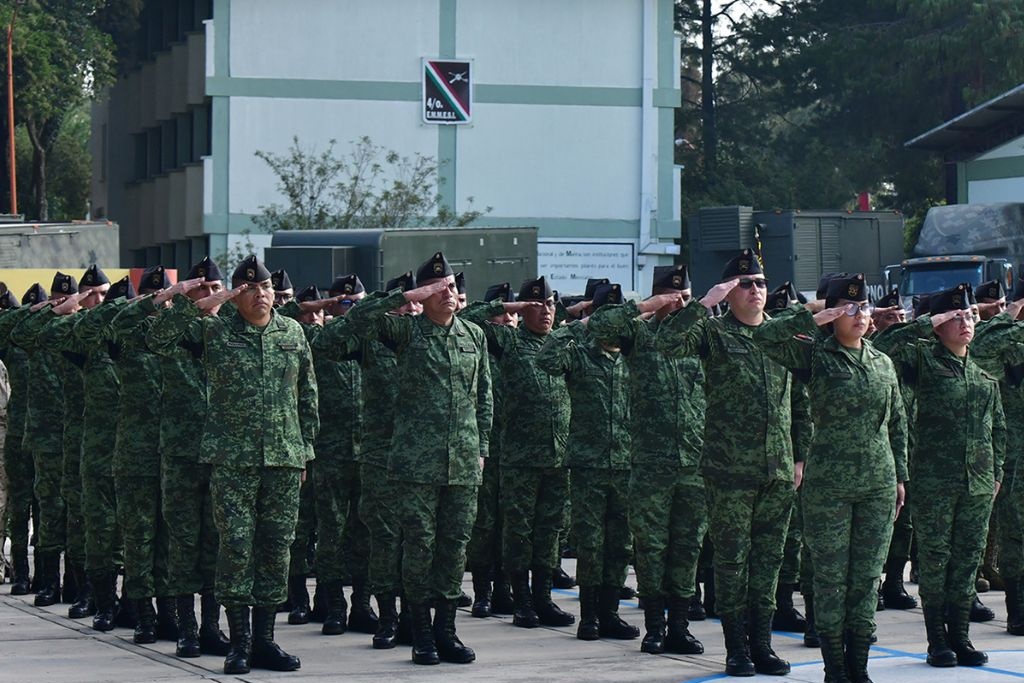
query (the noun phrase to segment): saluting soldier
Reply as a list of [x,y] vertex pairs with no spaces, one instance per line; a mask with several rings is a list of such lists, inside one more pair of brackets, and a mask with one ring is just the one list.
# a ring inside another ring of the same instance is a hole
[[274,306],[278,307],[282,306],[290,301],[294,298],[294,289],[289,276],[286,270],[283,269],[271,272],[271,280],[273,285],[274,295]]

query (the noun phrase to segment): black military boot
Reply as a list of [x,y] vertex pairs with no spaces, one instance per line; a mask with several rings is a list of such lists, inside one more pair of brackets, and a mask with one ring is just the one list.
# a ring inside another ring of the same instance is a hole
[[790,664],[778,657],[772,648],[771,639],[772,612],[765,610],[751,610],[749,627],[748,632],[751,656],[756,672],[763,675],[786,675],[790,673]]
[[861,634],[847,632],[845,636],[845,650],[846,672],[851,683],[872,683],[867,671],[869,652],[872,643],[871,634]]
[[75,576],[75,582],[78,588],[74,603],[69,607],[68,614],[69,618],[74,619],[79,619],[94,615],[96,612],[96,607],[93,594],[93,589],[86,575],[84,565],[75,562],[72,566],[72,572]]
[[137,644],[151,644],[157,642],[156,627],[156,614],[151,597],[135,601],[135,606],[137,618],[133,636],[133,642]]
[[156,600],[157,618],[156,625],[156,634],[159,640],[163,640],[176,642],[179,637],[176,609],[176,602],[175,598],[167,597],[158,597]]
[[776,594],[776,601],[777,607],[772,619],[772,629],[781,631],[797,633],[805,633],[807,624],[805,617],[795,607],[793,601],[794,585],[780,582],[777,587]]
[[333,581],[325,587],[326,591],[327,609],[322,628],[322,635],[340,635],[346,632],[346,618],[347,604],[344,594],[343,582],[339,581]]
[[404,595],[401,599],[401,608],[399,612],[398,619],[397,637],[396,640],[398,644],[403,645],[411,646],[415,644],[412,621],[411,615],[407,606],[408,602]]
[[807,626],[804,633],[803,640],[804,646],[810,648],[817,648],[821,646],[820,639],[815,627],[814,604],[814,598],[812,593],[806,593],[804,596]]
[[324,623],[327,615],[329,600],[327,596],[328,591],[326,586],[317,580],[312,601],[312,607],[309,613],[309,621],[316,623]]
[[575,578],[567,574],[560,564],[553,570],[552,581],[553,587],[564,590],[571,589],[577,585]]
[[250,662],[252,646],[252,636],[249,607],[244,606],[227,607],[225,611],[229,627],[230,641],[229,651],[225,658],[224,673],[230,675],[237,675],[250,673]]
[[471,616],[479,618],[486,618],[492,616],[491,597],[491,590],[490,569],[477,568],[472,570],[472,577],[474,600],[471,611]]
[[417,664],[426,665],[432,665],[440,663],[440,659],[431,622],[430,607],[425,603],[409,603],[407,609],[403,602],[403,609],[409,612],[413,638],[412,661]]
[[371,595],[365,580],[354,580],[351,597],[351,608],[348,620],[348,630],[361,633],[376,634],[379,623],[379,617],[373,609],[370,602]]
[[398,617],[396,605],[396,598],[394,594],[378,594],[376,598],[379,615],[377,630],[372,639],[372,645],[374,649],[390,649],[395,647],[397,643]]
[[988,663],[989,659],[986,653],[975,649],[969,638],[970,616],[971,606],[969,602],[961,605],[950,605],[947,611],[948,621],[948,635],[951,649],[955,652],[957,665],[962,666],[982,666]]
[[741,613],[727,614],[722,613],[720,617],[726,648],[726,662],[725,671],[727,675],[737,677],[748,677],[756,675],[755,666],[751,658],[748,640],[745,615]]
[[64,570],[60,602],[70,605],[74,603],[79,589],[77,582],[77,576],[73,570],[73,564],[65,552],[65,557]]
[[907,593],[903,581],[905,562],[897,561],[891,561],[886,564],[885,571],[885,577],[881,588],[885,606],[890,609],[905,610],[917,608],[918,604],[915,598]]
[[534,608],[528,572],[523,571],[512,572],[511,579],[512,588],[515,610],[514,608],[513,625],[523,628],[536,628],[540,623],[539,618]]
[[121,596],[118,605],[118,609],[115,623],[117,627],[121,628],[134,629],[137,625],[138,620],[137,605],[136,601],[127,597],[122,585]]
[[553,627],[565,627],[575,623],[575,617],[558,607],[553,601],[551,595],[553,581],[550,572],[542,568],[532,571],[532,602],[540,624]]
[[31,585],[31,580],[29,572],[28,551],[27,546],[12,546],[13,576],[12,585],[10,591],[11,595],[19,596],[29,594]]
[[455,621],[457,610],[457,600],[442,600],[438,600],[433,623],[433,632],[437,654],[441,661],[460,664],[467,664],[475,661],[475,652],[470,648],[465,646],[456,635]]
[[296,575],[289,577],[288,583],[289,601],[291,602],[292,608],[288,617],[288,623],[292,625],[308,624],[310,620],[310,598],[306,584],[306,579],[305,575]]
[[665,650],[666,619],[665,614],[665,599],[661,596],[649,596],[645,598],[644,611],[645,633],[641,645],[641,651],[650,654],[662,654]]
[[981,602],[976,593],[971,604],[970,614],[970,622],[981,623],[993,620],[995,617],[995,613]]
[[196,620],[194,602],[194,594],[182,594],[176,598],[176,612],[178,620],[178,631],[179,635],[176,646],[175,655],[181,658],[195,658],[201,656],[201,649],[199,640],[198,625]]
[[577,639],[588,641],[596,640],[600,638],[598,615],[599,588],[595,586],[581,586],[579,592],[580,609],[581,615],[576,635]]
[[514,601],[508,576],[501,568],[495,569],[495,576],[493,586],[491,604],[491,613],[494,615],[507,615],[514,614]]
[[33,569],[30,584],[30,592],[35,595],[43,589],[43,576],[44,572],[43,567],[43,554],[39,551],[35,536],[32,537],[31,544],[34,550],[33,555]]
[[40,588],[34,599],[34,605],[38,607],[50,606],[60,602],[61,596],[60,573],[60,553],[49,552],[44,554],[41,559]]
[[702,603],[701,587],[699,582],[695,582],[695,594],[690,598],[687,616],[689,621],[702,621],[706,620],[707,616],[706,612]]
[[852,683],[847,673],[847,655],[844,651],[844,641],[842,637],[819,634],[820,645],[824,667],[824,683]]
[[111,571],[106,572],[97,572],[91,576],[91,582],[94,588],[96,611],[92,621],[92,629],[106,633],[114,629],[117,612],[116,575]]
[[1017,577],[1012,578],[1004,577],[1006,588],[1007,625],[1006,630],[1008,634],[1018,636],[1024,636],[1024,585],[1022,585],[1021,579]]
[[204,654],[220,656],[226,656],[230,650],[230,641],[220,629],[220,606],[211,590],[201,592],[200,600],[201,615],[200,619],[199,640],[200,651]]
[[627,623],[619,617],[618,610],[621,590],[621,586],[602,586],[599,595],[599,633],[602,638],[624,639],[622,640],[638,638],[640,634],[638,628]]
[[924,605],[923,610],[928,643],[927,662],[930,666],[943,668],[956,666],[957,662],[956,655],[950,647],[944,617],[944,609],[940,607]]
[[665,650],[671,653],[692,655],[701,654],[705,651],[703,644],[688,631],[688,615],[690,599],[681,597],[669,597],[667,603],[668,607],[667,634],[665,641]]
[[298,670],[301,665],[299,658],[284,651],[274,642],[276,614],[276,605],[269,606],[255,606],[252,611],[252,651],[250,663],[251,667],[285,672]]

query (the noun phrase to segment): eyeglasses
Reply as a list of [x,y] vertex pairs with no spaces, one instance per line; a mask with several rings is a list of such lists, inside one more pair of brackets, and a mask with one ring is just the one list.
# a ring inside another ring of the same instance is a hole
[[337,302],[339,306],[348,307],[354,306],[356,302],[352,300],[348,299],[342,299]]
[[971,310],[966,310],[959,312],[953,316],[953,320],[975,322],[977,318]]
[[748,290],[755,286],[760,289],[766,289],[767,285],[767,281],[764,279],[746,279],[739,279],[738,286],[743,289]]
[[866,302],[858,304],[856,303],[850,303],[844,307],[844,314],[850,317],[853,317],[859,314],[870,315],[873,310],[873,306]]

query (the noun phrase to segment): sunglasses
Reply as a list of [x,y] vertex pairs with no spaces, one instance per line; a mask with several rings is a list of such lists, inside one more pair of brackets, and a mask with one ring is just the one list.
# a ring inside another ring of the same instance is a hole
[[764,279],[739,279],[738,286],[742,289],[748,290],[755,286],[760,289],[767,289],[767,281]]
[[856,303],[847,304],[843,309],[846,316],[853,317],[860,314],[870,315],[873,310],[873,306],[866,302],[858,304]]

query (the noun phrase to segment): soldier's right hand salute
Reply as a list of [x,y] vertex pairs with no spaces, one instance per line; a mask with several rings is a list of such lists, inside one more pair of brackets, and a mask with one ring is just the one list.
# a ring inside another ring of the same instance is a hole
[[709,309],[711,309],[722,302],[727,296],[739,283],[740,278],[736,277],[714,285],[700,301],[702,305]]

